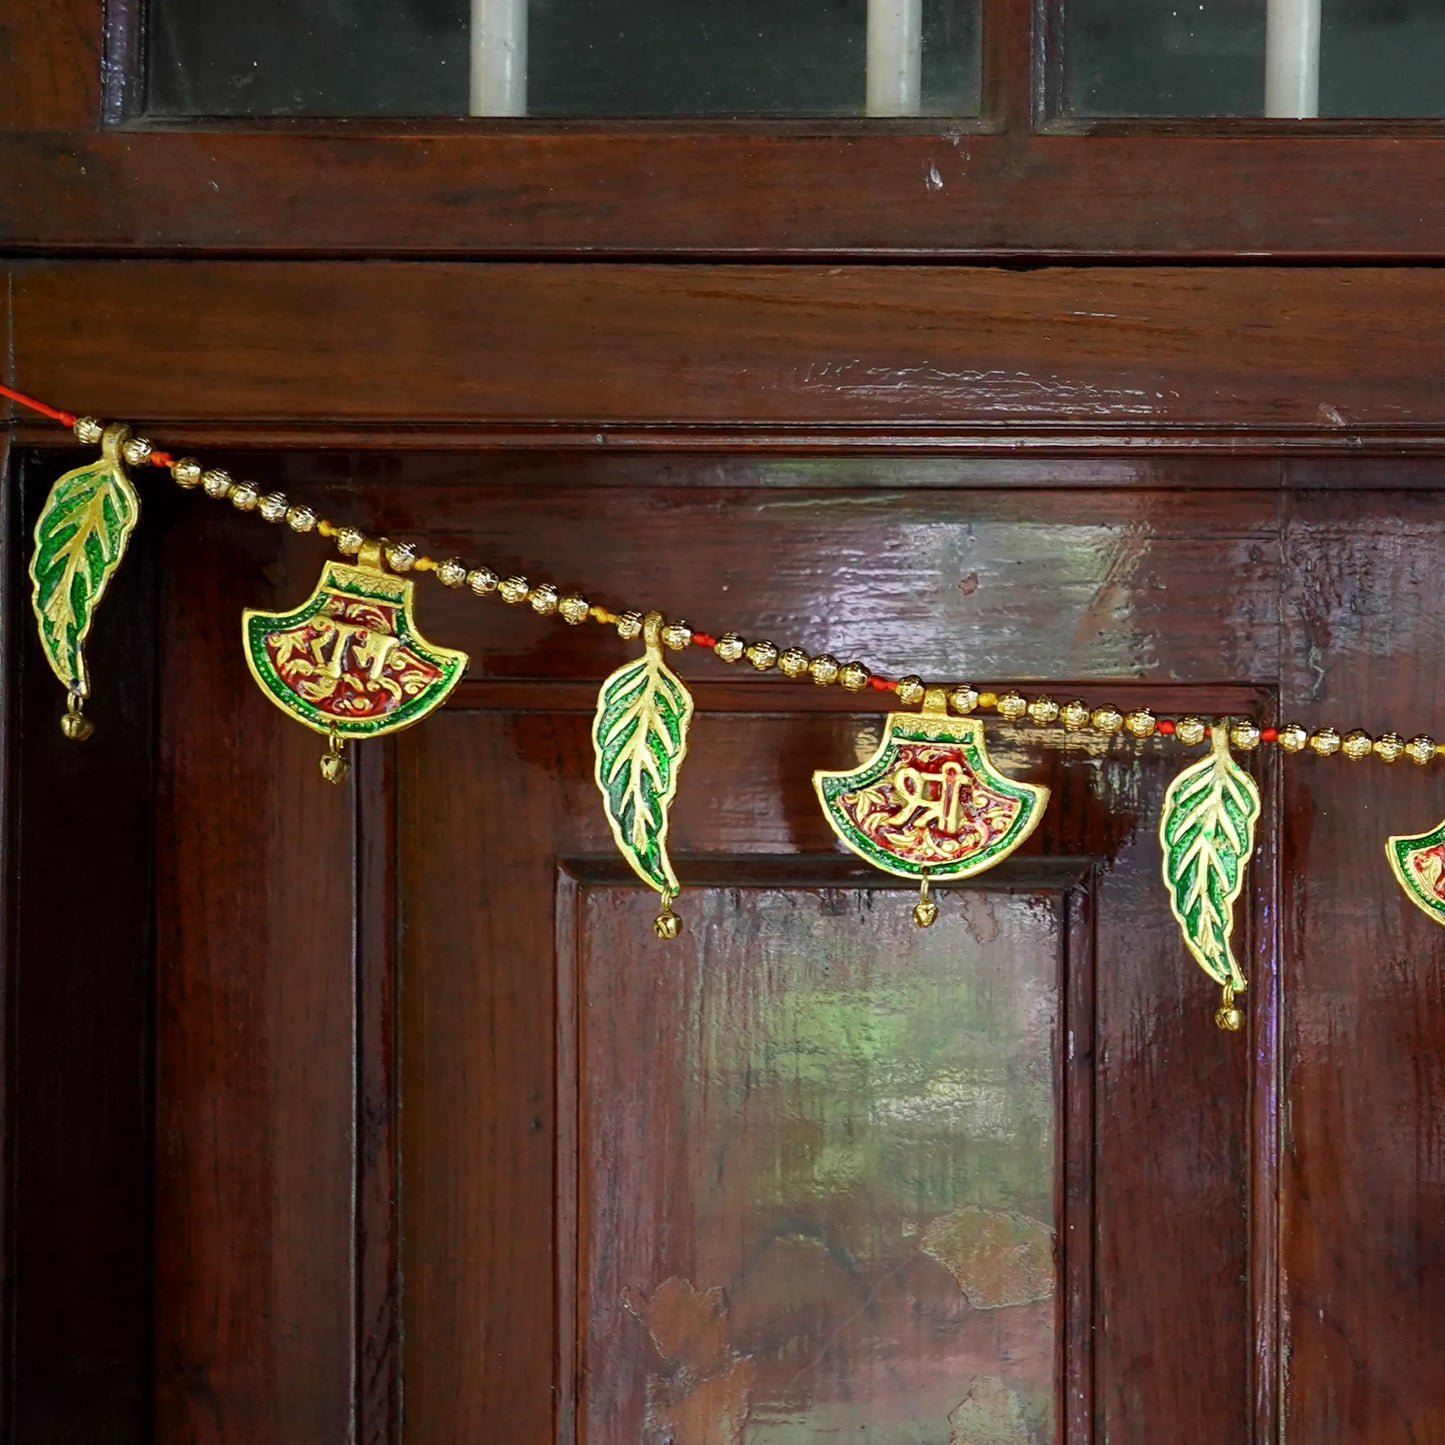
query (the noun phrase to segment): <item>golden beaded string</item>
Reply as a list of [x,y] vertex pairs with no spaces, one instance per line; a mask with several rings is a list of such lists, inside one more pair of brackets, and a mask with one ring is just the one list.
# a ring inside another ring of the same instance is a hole
[[[540,616],[556,616],[574,626],[590,621],[612,627],[627,641],[642,634],[645,615],[636,609],[616,612],[548,582],[534,583],[522,576],[504,577],[486,566],[469,567],[458,558],[437,560],[421,553],[412,542],[373,539],[357,527],[335,524],[277,492],[265,493],[251,481],[236,481],[222,468],[206,468],[193,457],[174,458],[153,448],[147,439],[131,436],[121,449],[130,465],[149,464],[168,469],[178,485],[230,503],[240,512],[255,512],[265,520],[332,539],[344,555],[356,555],[369,542],[379,542],[388,565],[396,572],[432,573],[448,589],[468,588],[479,596],[498,595],[511,606],[527,605]],[[1209,737],[1210,723],[1199,716],[1157,717],[1146,707],[1125,712],[1109,704],[1091,708],[1077,698],[1060,703],[1048,695],[1027,696],[1015,689],[982,691],[964,682],[946,687],[949,706],[956,713],[994,712],[1004,721],[1108,736],[1123,733],[1139,739],[1171,736],[1187,746],[1198,746]],[[813,655],[796,646],[781,648],[770,640],[748,641],[732,630],[717,637],[674,619],[661,627],[661,641],[674,652],[700,645],[730,665],[745,660],[758,671],[777,671],[790,680],[840,686],[851,692],[893,692],[906,707],[922,703],[926,683],[913,674],[896,679],[874,673],[860,661],[841,663],[829,653]],[[1311,730],[1295,722],[1282,727],[1262,726],[1244,717],[1229,721],[1229,742],[1243,752],[1273,743],[1289,754],[1309,751],[1324,758],[1338,753],[1354,762],[1373,756],[1388,764],[1405,757],[1422,766],[1445,751],[1445,745],[1422,733],[1407,740],[1393,730],[1374,736],[1358,727],[1343,734],[1330,725]],[[72,422],[76,437],[86,444],[99,443],[106,425],[92,417],[79,417]]]

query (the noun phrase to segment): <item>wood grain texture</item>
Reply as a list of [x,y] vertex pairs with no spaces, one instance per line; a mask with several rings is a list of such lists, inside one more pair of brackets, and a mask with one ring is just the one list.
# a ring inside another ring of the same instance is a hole
[[354,896],[353,818],[346,790],[325,788],[316,772],[320,742],[268,704],[246,674],[239,637],[239,608],[291,602],[313,586],[309,557],[298,572],[279,555],[283,533],[213,531],[171,533],[161,610],[164,637],[156,853],[157,878],[156,1441],[232,1445],[261,1440],[332,1441],[350,1438],[353,1423],[355,1122],[352,923]]
[[[40,264],[17,266],[13,285],[14,372],[24,387],[74,409],[144,421],[244,418],[252,429],[274,420],[596,425],[788,426],[804,416],[817,428],[869,426],[901,435],[946,425],[1009,435],[1016,430],[1151,435],[1201,427],[1347,436],[1442,427],[1433,316],[1445,309],[1445,279],[1414,269],[1057,269],[1031,273],[949,268],[725,267],[702,270],[642,266],[221,264],[175,268],[162,263]],[[116,335],[144,335],[162,318],[185,318],[186,368],[116,367],[92,343],[97,326]],[[1373,365],[1358,366],[1360,336],[1368,334]]]
[[757,255],[967,259],[1182,258],[1440,259],[1445,223],[1437,178],[1445,138],[1416,129],[1383,133],[1367,124],[1319,135],[1142,135],[976,134],[955,121],[918,135],[916,125],[757,131],[746,125],[538,124],[243,122],[92,133],[90,118],[45,124],[43,107],[28,127],[0,137],[0,245],[36,252],[238,253],[352,255],[749,257]]
[[[1433,828],[1445,806],[1436,781],[1412,769],[1371,774],[1321,767],[1288,770],[1283,848],[1293,898],[1286,919],[1284,1046],[1284,1151],[1281,1238],[1286,1438],[1420,1443],[1445,1433],[1439,1387],[1445,1348],[1435,1324],[1445,1249],[1441,1140],[1445,1138],[1445,985],[1445,935],[1393,888],[1381,862],[1385,836]],[[1412,496],[1372,499],[1344,496],[1296,498],[1288,513],[1290,573],[1283,614],[1290,688],[1310,708],[1370,730],[1441,731],[1445,683],[1437,640],[1438,559],[1445,529],[1438,504]]]
[[97,731],[83,747],[63,739],[58,723],[66,701],[34,637],[23,551],[46,493],[70,458],[23,456],[6,478],[5,653],[10,665],[6,716],[18,765],[6,780],[6,1262],[6,1438],[45,1445],[73,1438],[139,1445],[150,1441],[153,1089],[150,1073],[153,975],[152,886],[155,556],[144,540],[132,549],[105,599],[90,635],[96,651],[88,713]]
[[[62,132],[93,138],[101,113],[101,64],[105,11],[101,0],[10,0],[0,11],[0,72],[6,79],[0,90],[0,129],[16,141],[25,133]],[[41,184],[41,191],[53,191],[55,176]],[[30,199],[43,206],[45,200],[39,192]]]
[[[1066,1338],[1063,1300],[1076,1287],[1066,1272],[1059,1201],[1090,1186],[1088,1144],[1075,1157],[1085,1177],[1065,1182],[1056,1171],[1071,1122],[1062,1100],[1068,989],[1093,990],[1085,959],[1067,960],[1067,912],[1057,885],[952,892],[936,930],[916,930],[898,891],[819,886],[779,860],[770,885],[756,864],[746,885],[691,890],[688,929],[677,949],[645,944],[648,902],[635,887],[593,884],[560,901],[579,910],[578,953],[558,960],[580,980],[576,1032],[559,1043],[579,1064],[581,1383],[578,1440],[604,1445],[669,1433],[683,1440],[787,1437],[938,1438],[988,1418],[1004,1439],[1051,1438],[1066,1413],[1061,1369],[1090,1330],[1087,1311]],[[1090,1282],[1086,1259],[1073,1261],[1088,1310]]]

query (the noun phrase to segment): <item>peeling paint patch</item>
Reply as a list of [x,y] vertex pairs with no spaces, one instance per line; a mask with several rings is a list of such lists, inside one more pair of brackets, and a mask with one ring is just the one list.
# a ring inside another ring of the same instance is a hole
[[646,1301],[629,1291],[624,1297],[625,1307],[644,1324],[665,1367],[648,1377],[644,1441],[649,1445],[743,1445],[756,1373],[755,1361],[731,1349],[725,1297],[720,1287],[700,1292],[689,1281],[673,1277],[663,1282]]
[[1037,1302],[1051,1298],[1054,1288],[1053,1232],[1043,1223],[1018,1213],[969,1206],[955,1210],[932,1221],[922,1237],[921,1248],[950,1271],[972,1307],[986,1309]]
[[963,1401],[948,1416],[951,1429],[948,1445],[1031,1445],[1034,1438],[1029,1429],[1022,1399],[995,1376],[976,1377]]

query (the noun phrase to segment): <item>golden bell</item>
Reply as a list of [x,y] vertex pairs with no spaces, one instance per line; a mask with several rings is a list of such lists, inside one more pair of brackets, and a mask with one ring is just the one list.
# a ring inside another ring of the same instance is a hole
[[925,875],[920,884],[920,897],[913,910],[913,919],[918,928],[929,928],[936,922],[938,915],[938,907],[932,900],[929,880]]
[[94,732],[94,725],[78,711],[69,711],[62,716],[61,725],[65,738],[76,741],[83,741],[89,738]]
[[682,931],[682,919],[672,911],[669,905],[668,909],[657,916],[654,921],[654,932],[659,939],[666,940],[676,939]]
[[329,783],[338,784],[344,780],[349,772],[349,761],[339,752],[328,752],[321,757],[319,764],[322,777]]
[[1216,1025],[1222,1030],[1232,1032],[1239,1032],[1244,1026],[1244,1012],[1235,1005],[1222,1006],[1216,1010],[1214,1017]]

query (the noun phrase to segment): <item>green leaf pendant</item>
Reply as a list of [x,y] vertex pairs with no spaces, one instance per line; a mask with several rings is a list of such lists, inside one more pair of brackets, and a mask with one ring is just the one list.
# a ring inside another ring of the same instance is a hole
[[1225,1001],[1215,1018],[1222,1028],[1234,1030],[1243,1024],[1232,995],[1246,988],[1246,980],[1231,948],[1235,903],[1241,891],[1261,808],[1257,784],[1231,757],[1226,722],[1213,724],[1211,754],[1183,771],[1170,785],[1165,796],[1160,828],[1164,881],[1187,947],[1208,975],[1225,989]]
[[68,708],[62,723],[67,736],[78,740],[89,736],[93,726],[81,715],[82,700],[90,695],[84,644],[108,582],[119,565],[139,515],[139,498],[127,475],[121,449],[130,433],[124,425],[111,425],[102,434],[102,458],[65,473],[51,489],[37,523],[29,572],[33,587],[32,599],[45,658],[68,693]]
[[645,655],[613,672],[602,684],[593,729],[596,780],[603,796],[607,818],[617,846],[636,874],[662,895],[663,909],[654,924],[660,938],[675,938],[682,927],[671,906],[679,886],[667,850],[669,809],[677,790],[678,772],[686,753],[688,728],[695,708],[689,692],[664,661],[660,637],[662,615],[654,611],[644,620]]

